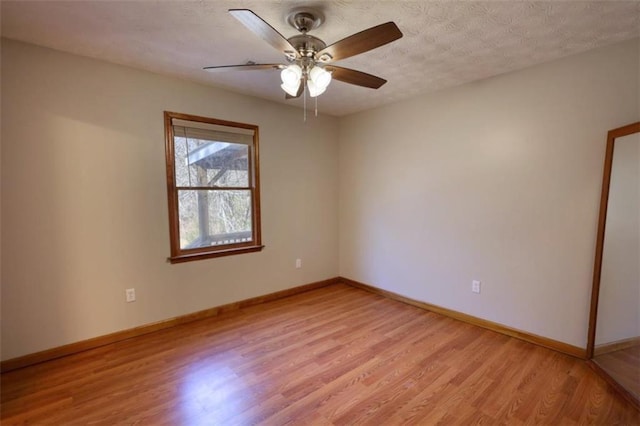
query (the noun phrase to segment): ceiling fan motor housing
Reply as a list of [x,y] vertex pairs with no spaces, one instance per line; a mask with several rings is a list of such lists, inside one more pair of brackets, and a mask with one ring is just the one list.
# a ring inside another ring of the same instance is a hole
[[316,37],[306,34],[300,34],[292,37],[288,39],[289,43],[299,52],[302,57],[314,57],[315,53],[316,53],[324,49],[326,45],[322,40]]

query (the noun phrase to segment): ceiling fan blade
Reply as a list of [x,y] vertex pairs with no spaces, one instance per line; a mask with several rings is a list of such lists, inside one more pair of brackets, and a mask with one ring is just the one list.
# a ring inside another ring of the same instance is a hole
[[295,96],[292,96],[286,92],[285,99],[293,99],[297,98],[301,96],[303,92],[305,87],[304,81],[302,78],[300,81],[298,90]]
[[210,72],[230,71],[253,70],[276,69],[282,68],[284,66],[280,64],[243,64],[239,65],[234,65],[214,66],[204,67],[203,70]]
[[293,59],[298,59],[300,56],[299,52],[291,45],[287,39],[265,21],[249,9],[229,9],[229,13],[237,19],[250,30],[278,50],[284,53],[287,57],[291,57]]
[[328,71],[332,72],[332,78],[343,82],[364,87],[378,89],[388,81],[376,76],[352,69],[330,65],[323,67]]
[[338,60],[344,59],[376,48],[401,38],[403,35],[397,26],[394,22],[387,22],[352,35],[328,46],[315,55],[316,60],[323,63],[327,63]]

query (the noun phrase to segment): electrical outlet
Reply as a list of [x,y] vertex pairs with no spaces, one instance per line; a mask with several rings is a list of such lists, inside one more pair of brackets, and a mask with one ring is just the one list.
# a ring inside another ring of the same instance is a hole
[[126,296],[126,302],[134,302],[136,299],[135,290],[134,288],[130,288],[125,290]]
[[296,258],[295,267],[298,269],[302,267],[302,260],[298,258],[297,260]]
[[473,280],[472,283],[472,292],[477,293],[479,294],[481,291],[481,282],[477,280]]

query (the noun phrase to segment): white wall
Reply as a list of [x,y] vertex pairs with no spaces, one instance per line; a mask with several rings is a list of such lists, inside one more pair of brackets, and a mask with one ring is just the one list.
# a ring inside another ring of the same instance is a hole
[[614,148],[603,252],[598,313],[595,344],[609,343],[640,336],[640,134],[637,133],[616,139]]
[[[337,119],[325,116],[303,122],[301,110],[196,84],[11,41],[2,40],[2,250],[2,360],[61,345],[336,276],[337,272]],[[260,125],[260,143],[263,243],[267,246],[262,252],[172,265],[166,262],[169,252],[163,121],[164,109]],[[136,287],[137,302],[125,304],[124,288]],[[303,258],[303,269],[295,269],[295,258]]]
[[[340,275],[410,297],[580,347],[586,347],[587,328],[599,198],[607,131],[638,120],[639,41],[634,40],[545,64],[347,117],[340,122],[340,232]],[[482,280],[482,294],[470,292],[472,279]]]

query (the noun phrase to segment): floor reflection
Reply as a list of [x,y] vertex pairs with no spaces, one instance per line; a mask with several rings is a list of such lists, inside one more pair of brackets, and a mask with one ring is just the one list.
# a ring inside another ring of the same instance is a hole
[[184,424],[219,424],[248,409],[255,402],[252,394],[247,392],[247,384],[234,373],[232,369],[225,365],[221,365],[214,362],[201,362],[191,367],[185,376],[180,387],[180,409]]
[[601,368],[638,400],[640,400],[640,345],[636,345],[631,347],[617,350],[595,356],[593,360]]

